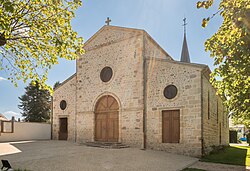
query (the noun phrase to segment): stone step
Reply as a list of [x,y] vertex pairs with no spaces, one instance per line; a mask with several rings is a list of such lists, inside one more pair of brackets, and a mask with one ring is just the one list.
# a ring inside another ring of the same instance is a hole
[[130,146],[126,145],[125,145],[119,142],[86,142],[82,144],[84,144],[84,145],[92,147],[106,148],[115,149],[127,148]]

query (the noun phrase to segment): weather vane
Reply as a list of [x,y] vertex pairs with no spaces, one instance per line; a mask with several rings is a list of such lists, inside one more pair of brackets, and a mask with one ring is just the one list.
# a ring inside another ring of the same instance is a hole
[[186,27],[187,23],[186,22],[186,18],[183,19],[184,24],[181,26],[184,26],[184,33],[186,33]]

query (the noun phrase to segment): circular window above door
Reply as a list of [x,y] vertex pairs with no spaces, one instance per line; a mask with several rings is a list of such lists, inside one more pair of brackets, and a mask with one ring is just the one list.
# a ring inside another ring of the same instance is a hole
[[67,106],[67,104],[65,100],[63,100],[60,102],[60,106],[61,110],[65,110]]
[[110,81],[111,77],[112,79],[113,73],[113,72],[111,68],[109,67],[104,67],[101,71],[100,75],[100,79],[104,82],[106,82]]
[[176,97],[178,91],[176,86],[174,85],[169,85],[165,87],[164,92],[164,96],[168,99],[174,99],[172,98]]

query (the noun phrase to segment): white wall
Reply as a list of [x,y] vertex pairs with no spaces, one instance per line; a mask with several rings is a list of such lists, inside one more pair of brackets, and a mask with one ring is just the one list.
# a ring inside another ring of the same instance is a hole
[[14,141],[27,140],[46,140],[51,139],[51,125],[46,123],[39,123],[21,122],[14,122],[14,133],[0,133],[0,142]]

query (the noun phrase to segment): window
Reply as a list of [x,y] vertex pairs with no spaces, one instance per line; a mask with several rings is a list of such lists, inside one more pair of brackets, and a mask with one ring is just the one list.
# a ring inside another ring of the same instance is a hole
[[164,92],[163,92],[165,97],[168,99],[174,99],[172,98],[176,97],[177,93],[177,87],[174,85],[167,85],[169,86],[165,87]]
[[14,119],[10,120],[12,121],[6,121],[4,120],[0,121],[1,125],[0,123],[0,128],[1,128],[0,132],[5,133],[13,133],[14,131]]
[[65,100],[63,100],[60,102],[60,106],[61,110],[65,110],[67,106],[67,104]]
[[219,144],[221,144],[222,140],[222,136],[221,135],[222,131],[221,128],[222,130],[221,126],[221,122],[219,125]]
[[104,67],[101,71],[100,75],[100,79],[104,82],[106,82],[110,81],[111,77],[112,79],[113,72],[111,68],[109,67]]
[[180,137],[180,111],[178,110],[167,110],[162,112],[162,142],[165,143],[179,143]]
[[225,113],[224,108],[223,106],[223,110],[222,117],[223,121],[222,122],[224,128],[225,125]]
[[225,126],[227,129],[228,125],[228,117],[226,112],[225,114]]
[[219,103],[217,98],[217,109],[216,110],[217,114],[216,112],[217,116],[217,123],[218,125],[219,115]]

